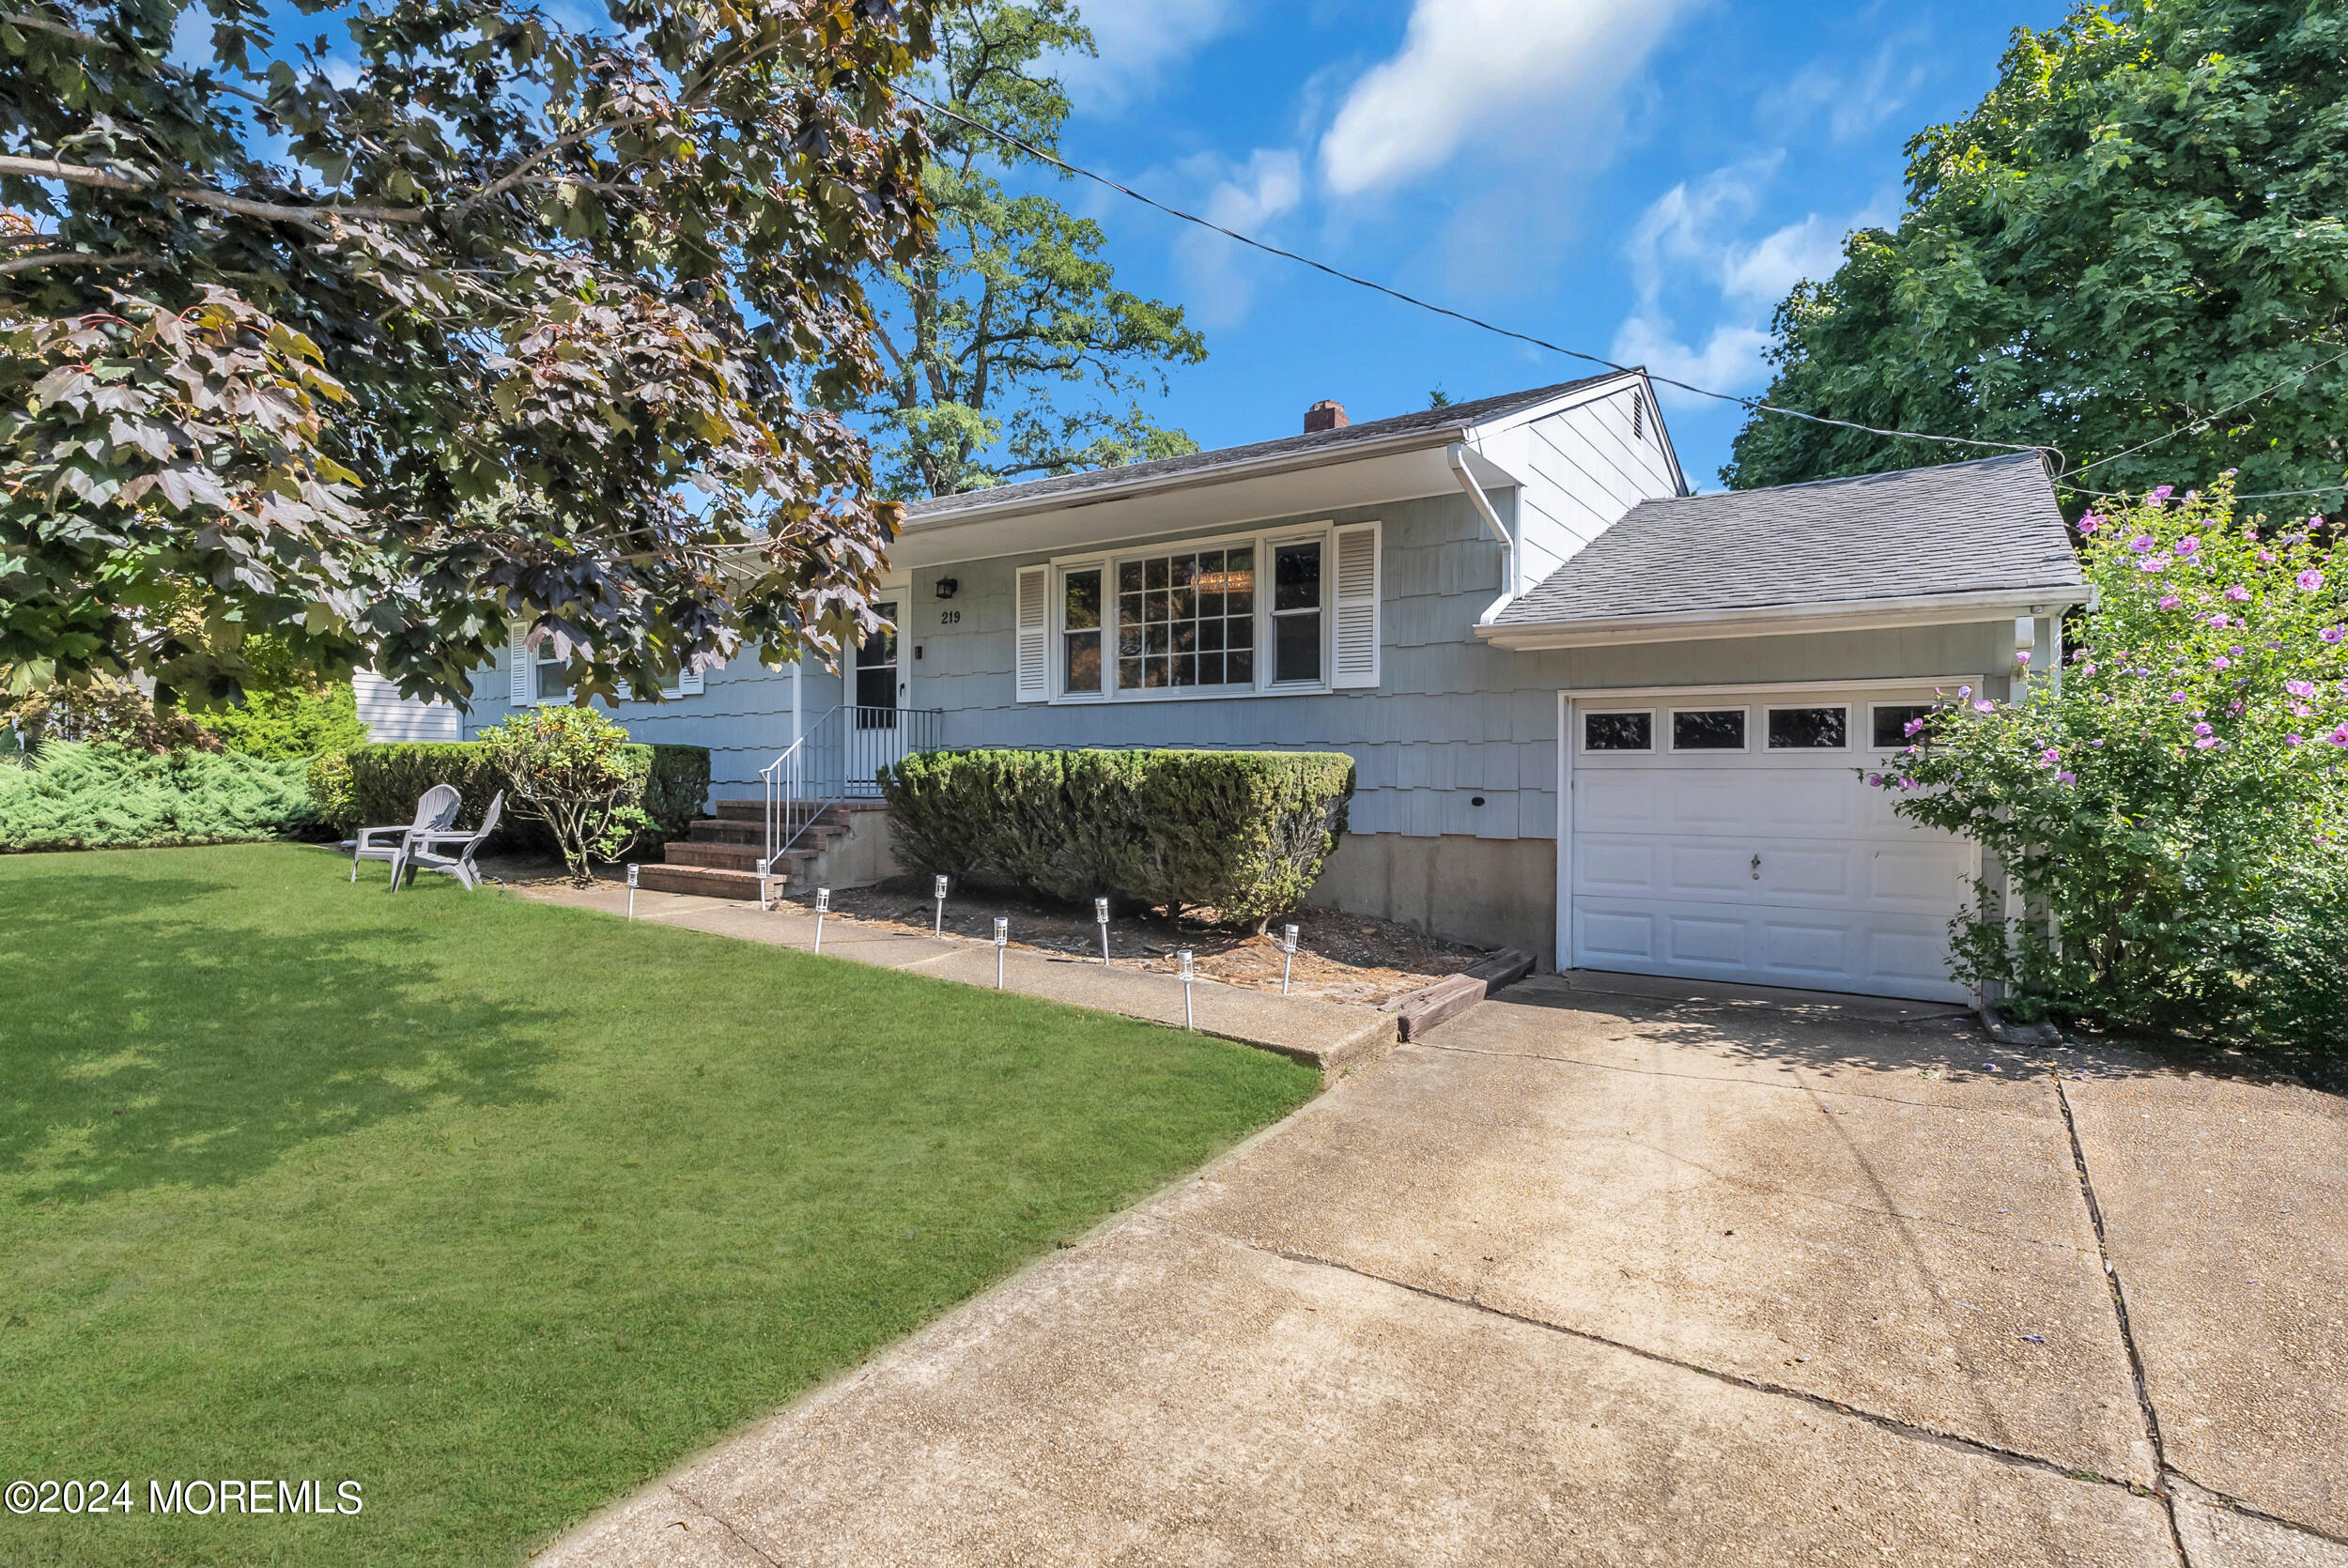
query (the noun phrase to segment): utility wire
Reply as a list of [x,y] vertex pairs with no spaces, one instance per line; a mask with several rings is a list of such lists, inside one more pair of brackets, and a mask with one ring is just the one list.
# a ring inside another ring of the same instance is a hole
[[[2204,430],[2227,414],[2267,396],[2286,386],[2348,357],[2348,348],[2329,359],[2306,366],[2262,390],[2201,418],[2187,422],[2138,445],[2082,465],[2055,477],[2065,479],[2147,449],[2182,434]],[[2264,493],[2271,496],[2323,492],[2311,491]],[[2326,490],[2340,486],[2325,486]]]
[[[1209,229],[1241,244],[1300,264],[1347,283],[1474,327],[1618,372],[1630,373],[1630,367],[1421,299],[1225,226],[1198,215],[1176,208],[1089,169],[1072,163],[1020,138],[900,87],[900,96],[1015,148],[1037,161],[1094,182],[1175,218]],[[2038,452],[2051,472],[2065,460],[2059,449],[2036,444],[2008,443],[1864,425],[1707,389],[1646,371],[1648,380],[1745,408],[1893,438],[1908,438],[2013,452]]]

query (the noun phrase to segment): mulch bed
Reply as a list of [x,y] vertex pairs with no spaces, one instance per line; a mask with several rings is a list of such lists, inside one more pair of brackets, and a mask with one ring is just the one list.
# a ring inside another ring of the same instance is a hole
[[[1178,927],[1161,913],[1118,915],[1109,927],[1112,961],[1120,967],[1172,972],[1180,947],[1193,949],[1195,974],[1225,983],[1277,992],[1281,983],[1280,925],[1291,921],[1300,927],[1290,993],[1374,1007],[1469,967],[1486,956],[1486,950],[1433,937],[1398,923],[1306,908],[1274,924],[1267,935],[1258,936],[1245,924],[1234,930],[1186,915]],[[1009,917],[1011,946],[1048,956],[1099,961],[1100,937],[1092,908],[959,888],[946,901],[944,929],[949,934],[991,944],[995,917]],[[935,911],[927,878],[904,877],[865,889],[833,890],[830,910],[868,925],[922,934],[931,932]],[[812,893],[800,892],[789,901],[811,905]]]

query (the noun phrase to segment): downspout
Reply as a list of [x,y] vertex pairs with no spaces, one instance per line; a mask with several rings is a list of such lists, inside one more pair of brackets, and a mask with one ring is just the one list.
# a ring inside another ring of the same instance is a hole
[[1463,443],[1453,443],[1446,449],[1446,458],[1463,493],[1467,496],[1502,548],[1501,595],[1480,614],[1477,624],[1490,624],[1518,594],[1516,546],[1498,514],[1467,465],[1467,449]]

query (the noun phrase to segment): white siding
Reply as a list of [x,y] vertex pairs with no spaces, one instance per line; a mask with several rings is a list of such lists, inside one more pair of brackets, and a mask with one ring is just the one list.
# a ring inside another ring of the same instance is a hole
[[394,684],[368,670],[355,672],[353,682],[358,718],[367,726],[371,741],[381,743],[453,742],[460,739],[460,715],[455,706],[441,701],[426,702],[402,697]]
[[1633,434],[1633,400],[1645,393],[1629,387],[1611,395],[1533,421],[1496,438],[1487,455],[1522,480],[1514,526],[1522,546],[1521,581],[1525,590],[1538,584],[1643,500],[1673,496],[1676,483],[1653,408],[1648,408],[1640,435]]

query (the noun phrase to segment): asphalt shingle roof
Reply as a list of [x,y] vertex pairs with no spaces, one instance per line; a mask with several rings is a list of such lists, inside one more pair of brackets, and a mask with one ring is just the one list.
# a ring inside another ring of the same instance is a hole
[[1897,598],[2019,588],[2078,587],[2083,583],[2054,491],[2037,455],[2027,453],[1948,465],[1756,490],[1645,500],[1496,619],[1499,625],[1534,624]]
[[1055,476],[951,496],[915,500],[906,504],[906,516],[913,520],[940,517],[967,510],[1129,484],[1163,476],[1237,465],[1287,454],[1342,448],[1350,444],[1453,429],[1505,416],[1614,377],[1612,373],[1323,431],[1136,464]]

